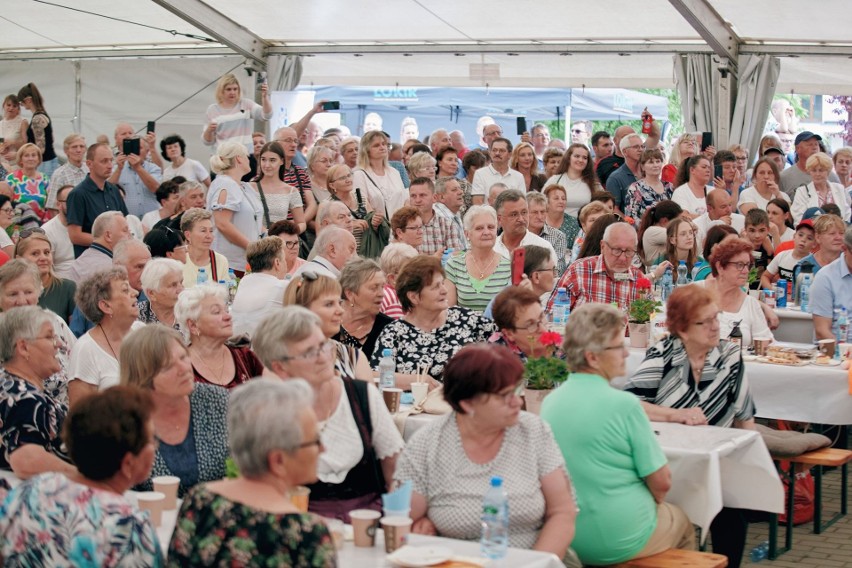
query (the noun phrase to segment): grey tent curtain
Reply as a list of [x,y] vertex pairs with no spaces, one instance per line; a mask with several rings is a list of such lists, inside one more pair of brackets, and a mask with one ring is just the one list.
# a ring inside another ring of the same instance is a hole
[[755,156],[768,116],[772,99],[775,93],[780,72],[780,58],[768,55],[747,55],[739,57],[738,66],[739,71],[737,95],[732,114],[730,136],[730,142],[743,144],[749,151],[749,156]]
[[268,68],[270,79],[270,85],[274,91],[294,91],[300,82],[303,70],[302,56],[298,55],[288,55],[286,56],[271,56],[268,60]]
[[718,92],[714,83],[716,67],[710,54],[680,54],[674,56],[675,79],[681,100],[685,131],[690,132],[718,132],[718,115],[719,109]]

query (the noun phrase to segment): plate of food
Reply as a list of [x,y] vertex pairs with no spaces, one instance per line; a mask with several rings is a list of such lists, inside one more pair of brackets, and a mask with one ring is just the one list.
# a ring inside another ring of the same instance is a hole
[[453,557],[453,553],[449,548],[440,546],[421,546],[405,545],[386,557],[395,566],[401,568],[421,568],[439,565],[448,561]]
[[812,363],[819,366],[829,366],[831,367],[838,366],[841,364],[841,360],[836,360],[826,355],[820,355],[813,360]]

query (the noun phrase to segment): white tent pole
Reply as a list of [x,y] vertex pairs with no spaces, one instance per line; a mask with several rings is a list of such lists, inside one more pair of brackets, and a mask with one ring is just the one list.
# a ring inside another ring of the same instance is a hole
[[82,109],[82,82],[81,61],[74,61],[75,83],[75,109],[74,116],[72,120],[72,125],[74,133],[82,133],[81,126],[82,119],[81,115]]

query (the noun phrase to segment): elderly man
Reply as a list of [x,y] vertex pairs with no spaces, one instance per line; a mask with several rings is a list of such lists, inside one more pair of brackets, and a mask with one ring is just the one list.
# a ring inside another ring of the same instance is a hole
[[423,222],[423,240],[418,249],[419,254],[433,255],[439,257],[447,250],[459,250],[463,248],[464,238],[458,227],[450,220],[443,216],[436,214],[434,193],[435,189],[434,184],[430,178],[420,177],[413,180],[409,189],[409,204],[417,209]]
[[131,235],[127,221],[120,211],[108,211],[99,215],[95,220],[92,226],[92,234],[93,240],[91,244],[73,263],[67,277],[78,284],[96,272],[111,268],[113,263],[113,251],[121,240],[131,239]]
[[148,262],[152,257],[150,250],[146,244],[136,239],[127,239],[118,243],[114,248],[112,261],[114,265],[124,267],[128,274],[128,281],[131,287],[138,292],[138,301],[147,300],[141,281],[141,274]]
[[344,203],[337,201],[325,201],[319,204],[316,222],[317,227],[316,231],[318,235],[325,229],[331,226],[337,226],[342,228],[351,233],[353,228],[353,221],[351,213]]
[[569,253],[565,234],[558,229],[552,228],[546,224],[547,198],[542,194],[538,192],[531,192],[526,195],[529,217],[528,228],[529,232],[544,239],[546,241],[551,244],[557,256],[557,272],[561,275],[567,267]]
[[[848,227],[845,231],[843,239],[842,253],[839,257],[822,268],[814,278],[810,295],[810,306],[813,317],[814,329],[817,340],[824,339],[833,339],[838,337],[838,330],[834,319],[835,311],[845,307],[848,311],[852,306],[852,227]],[[847,328],[846,337],[837,338],[841,342],[848,342],[850,335]]]
[[129,213],[118,188],[107,180],[113,168],[113,153],[107,144],[93,144],[87,149],[86,161],[89,172],[88,176],[67,195],[67,227],[69,237],[74,246],[75,257],[79,257],[93,242],[92,228],[94,222],[98,216],[107,211],[117,211],[125,215]]
[[515,249],[531,244],[546,248],[551,252],[554,263],[558,262],[557,256],[551,244],[539,236],[535,235],[528,230],[529,211],[524,194],[520,191],[511,189],[502,192],[497,198],[495,204],[498,223],[502,231],[501,235],[495,240],[494,251],[511,261]]
[[124,191],[124,199],[129,213],[141,218],[147,213],[159,209],[159,204],[155,198],[155,193],[160,184],[162,177],[162,169],[149,156],[156,157],[156,152],[150,153],[149,141],[153,138],[153,134],[144,138],[139,138],[140,145],[139,154],[124,155],[123,141],[134,138],[133,126],[126,123],[118,123],[114,133],[115,143],[118,153],[116,157],[116,166],[109,179],[110,183],[119,184]]
[[[453,146],[451,136],[446,129],[441,128],[432,132],[429,138],[429,143],[432,154],[433,157],[438,157],[440,152],[448,148],[452,148]],[[456,179],[464,179],[465,175],[462,162],[457,153],[458,168],[456,174]]]
[[452,178],[439,178],[435,183],[435,202],[434,210],[437,215],[445,218],[452,222],[459,232],[461,236],[461,241],[462,248],[466,250],[467,244],[464,232],[461,211],[464,205],[464,192],[459,181]]
[[514,189],[525,193],[526,186],[523,176],[520,172],[509,167],[512,145],[510,141],[504,138],[494,138],[489,149],[489,154],[491,158],[491,164],[476,170],[473,180],[471,193],[473,204],[484,204],[486,191],[496,183],[503,183],[510,189]]
[[620,139],[619,148],[624,159],[624,163],[608,177],[606,184],[607,191],[612,194],[615,200],[615,206],[619,212],[623,211],[628,188],[635,182],[640,174],[639,161],[645,147],[641,136],[634,134],[628,134]]
[[[795,196],[796,189],[801,186],[809,183],[813,180],[805,167],[808,158],[821,150],[819,144],[822,140],[821,136],[817,135],[810,131],[804,131],[795,136],[795,146],[796,162],[793,166],[783,170],[780,176],[780,189],[789,196],[791,201]],[[829,181],[839,183],[839,177],[832,171],[829,176]]]
[[58,210],[57,201],[57,193],[60,188],[68,185],[75,187],[81,183],[89,172],[88,168],[84,162],[87,147],[84,136],[78,134],[71,134],[63,140],[63,149],[68,161],[56,169],[50,177],[46,204],[46,208],[53,210]]
[[496,200],[499,195],[503,192],[509,189],[506,184],[498,182],[499,183],[495,183],[489,188],[487,201],[488,205],[496,209]]
[[317,237],[310,255],[311,259],[296,270],[294,277],[306,271],[311,271],[334,278],[339,278],[341,270],[348,260],[356,256],[356,241],[351,232],[336,226],[330,226],[323,230]]
[[[624,222],[617,222],[607,227],[601,242],[601,255],[582,258],[570,265],[557,284],[556,288],[565,287],[570,297],[572,310],[586,302],[617,303],[620,309],[626,309],[639,295],[635,281],[644,274],[631,263],[637,251],[637,234],[635,228]],[[552,300],[548,304],[548,310],[552,305]]]
[[[618,169],[623,164],[625,159],[620,152],[620,143],[624,137],[636,133],[631,126],[621,126],[614,131],[613,140],[615,152],[613,155],[600,159],[596,166],[596,172],[602,185],[606,186],[608,177]],[[641,116],[642,120],[651,119],[651,129],[645,142],[646,148],[656,148],[660,141],[660,128],[658,123],[650,117],[650,113],[644,110]]]
[[[492,117],[486,115],[479,118],[476,124],[476,132],[479,138],[478,149],[487,150],[490,144],[490,140],[497,136],[502,136],[502,129],[496,123]],[[490,126],[496,126],[496,129],[491,129],[486,134],[486,130]],[[494,134],[495,131],[499,133]]]
[[738,234],[744,230],[745,224],[745,217],[738,213],[734,213],[732,199],[731,195],[724,189],[714,189],[707,193],[706,200],[707,211],[703,214],[692,221],[697,226],[698,234],[696,235],[698,246],[698,251],[702,250],[704,241],[707,233],[712,226],[720,224],[725,224],[734,228]]
[[70,240],[67,227],[67,198],[74,186],[66,185],[57,189],[55,197],[56,207],[58,211],[57,215],[44,224],[43,228],[52,246],[53,267],[56,275],[61,278],[69,278],[71,267],[75,259],[73,245]]
[[534,149],[535,155],[539,162],[539,169],[543,171],[544,165],[543,160],[543,156],[551,140],[551,134],[548,126],[542,123],[536,123],[531,130],[531,138]]
[[464,135],[462,131],[458,130],[454,130],[450,132],[450,138],[452,143],[452,147],[456,150],[459,158],[462,159],[469,150],[466,145]]
[[[283,127],[276,130],[274,134],[274,141],[280,144],[284,152],[284,182],[294,187],[299,188],[304,201],[304,193],[311,190],[311,184],[310,179],[305,169],[305,165],[298,164],[297,161],[304,158],[298,151],[299,136],[295,128],[287,127]],[[305,204],[305,212],[307,215],[307,204]]]

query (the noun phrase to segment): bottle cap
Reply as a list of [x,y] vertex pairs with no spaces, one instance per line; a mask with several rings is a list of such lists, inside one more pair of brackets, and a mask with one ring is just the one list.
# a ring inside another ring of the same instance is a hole
[[384,348],[382,352],[382,356],[384,357],[388,357],[392,356],[392,350],[389,348]]
[[685,260],[680,260],[679,263],[679,265],[685,265]]
[[501,487],[503,483],[503,481],[502,477],[498,476],[493,476],[490,481],[490,485],[493,487]]
[[562,293],[567,292],[567,288],[563,287],[559,287],[557,291],[558,293]]

